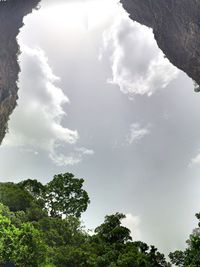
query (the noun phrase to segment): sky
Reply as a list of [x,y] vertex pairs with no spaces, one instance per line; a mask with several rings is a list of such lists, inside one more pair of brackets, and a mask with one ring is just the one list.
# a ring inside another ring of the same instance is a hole
[[8,126],[9,130],[0,149],[0,176],[2,181],[18,181],[30,178],[39,180],[45,183],[51,180],[56,173],[72,172],[76,177],[85,179],[84,187],[90,197],[91,203],[82,218],[87,228],[93,229],[104,221],[104,215],[121,212],[128,216],[122,223],[131,229],[134,240],[140,240],[156,246],[162,252],[167,253],[176,249],[183,249],[187,238],[197,224],[194,214],[199,211],[200,196],[199,192],[200,184],[199,174],[200,168],[200,125],[199,121],[200,107],[200,95],[194,92],[193,82],[182,72],[173,66],[164,56],[157,46],[151,29],[130,20],[127,14],[117,0],[88,0],[58,1],[43,0],[40,9],[25,17],[24,24],[18,37],[21,53],[19,60],[21,71],[19,77],[19,96],[18,105],[11,116]]

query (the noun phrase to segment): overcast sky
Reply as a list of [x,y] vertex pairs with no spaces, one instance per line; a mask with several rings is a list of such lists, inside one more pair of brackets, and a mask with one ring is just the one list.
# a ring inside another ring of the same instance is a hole
[[3,142],[0,152],[0,176],[3,181],[18,181],[22,179],[33,178],[47,183],[55,174],[72,171],[77,177],[85,179],[85,188],[90,195],[91,203],[83,218],[87,228],[93,229],[103,221],[105,215],[118,211],[127,214],[126,225],[131,228],[133,237],[155,245],[163,252],[167,252],[183,248],[188,236],[196,225],[194,214],[199,211],[200,196],[199,192],[200,184],[199,174],[200,168],[200,95],[193,92],[193,82],[184,74],[169,63],[157,46],[151,30],[130,20],[116,0],[49,1],[43,0],[39,11],[35,11],[26,17],[18,39],[22,52],[19,59],[21,68],[19,79],[19,95],[18,106],[13,113],[9,122],[9,132]]

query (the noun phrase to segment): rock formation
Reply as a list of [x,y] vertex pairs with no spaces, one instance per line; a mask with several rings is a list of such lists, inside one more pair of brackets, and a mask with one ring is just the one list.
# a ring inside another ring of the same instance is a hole
[[19,52],[19,48],[16,38],[18,34],[20,29],[23,25],[23,20],[24,16],[31,12],[33,8],[36,8],[40,0],[0,0],[0,143],[1,143],[5,135],[7,129],[7,125],[9,117],[16,105],[18,88],[17,85],[19,71],[19,67],[17,59]]
[[130,14],[130,18],[142,24],[152,28],[155,38],[159,47],[170,61],[173,64],[185,72],[200,86],[200,0],[120,0],[125,10]]

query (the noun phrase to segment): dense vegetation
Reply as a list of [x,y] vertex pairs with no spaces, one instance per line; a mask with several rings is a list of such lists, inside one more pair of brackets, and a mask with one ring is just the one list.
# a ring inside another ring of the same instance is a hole
[[[28,179],[17,184],[13,183],[0,183],[0,264],[12,263],[17,267],[80,267],[162,267],[172,266],[165,259],[164,255],[158,252],[156,248],[139,241],[133,242],[130,234],[130,230],[122,225],[121,221],[125,216],[120,213],[106,216],[104,221],[101,225],[97,227],[92,235],[87,232],[81,224],[80,219],[81,213],[85,211],[89,203],[89,198],[87,193],[83,188],[83,179],[75,178],[73,174],[69,173],[54,175],[53,180],[44,185],[36,180],[32,180]],[[200,244],[199,229],[196,229],[189,239],[187,251],[178,251],[169,254],[172,263],[178,266],[200,266]],[[197,214],[197,218],[200,219],[200,214]]]

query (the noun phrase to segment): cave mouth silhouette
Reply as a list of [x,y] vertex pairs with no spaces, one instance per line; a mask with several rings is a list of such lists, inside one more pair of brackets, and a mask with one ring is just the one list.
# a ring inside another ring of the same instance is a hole
[[[200,7],[200,1],[192,0],[170,0],[166,1],[158,0],[120,0],[123,7],[127,12],[132,20],[153,29],[154,37],[159,47],[171,63],[179,69],[186,73],[194,81],[200,86],[200,58],[199,56],[200,52],[199,48],[200,36],[200,21],[199,17]],[[194,91],[199,92],[199,88]]]
[[20,52],[19,46],[17,42],[17,37],[19,33],[20,29],[23,25],[23,19],[27,14],[31,13],[33,9],[37,9],[40,2],[40,0],[25,1],[23,0],[5,0],[0,2],[0,145],[7,131],[9,117],[15,108],[17,104],[18,94],[18,87],[17,83],[20,70],[18,62],[18,56]]

